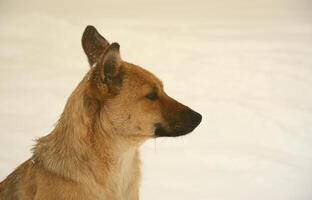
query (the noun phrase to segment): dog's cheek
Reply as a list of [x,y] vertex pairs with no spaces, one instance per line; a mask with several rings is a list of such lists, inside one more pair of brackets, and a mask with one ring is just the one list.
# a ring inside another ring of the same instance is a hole
[[149,110],[147,113],[146,110],[138,110],[139,112],[132,116],[134,119],[135,123],[133,123],[133,128],[135,132],[139,134],[150,135],[152,136],[154,133],[154,124],[160,121],[161,120],[160,113],[159,111],[155,110]]

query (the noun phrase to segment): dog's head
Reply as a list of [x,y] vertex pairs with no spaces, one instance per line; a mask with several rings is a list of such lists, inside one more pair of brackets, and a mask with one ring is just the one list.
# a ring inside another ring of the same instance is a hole
[[88,58],[91,68],[88,79],[90,83],[90,96],[103,104],[100,111],[106,123],[105,127],[111,127],[116,134],[128,137],[144,138],[153,137],[172,137],[184,135],[191,132],[194,128],[198,126],[202,118],[200,114],[170,97],[164,91],[163,84],[156,76],[140,67],[122,60],[120,55],[119,44],[115,43],[109,44],[97,31],[94,27],[88,26],[85,30],[82,39],[83,48]]

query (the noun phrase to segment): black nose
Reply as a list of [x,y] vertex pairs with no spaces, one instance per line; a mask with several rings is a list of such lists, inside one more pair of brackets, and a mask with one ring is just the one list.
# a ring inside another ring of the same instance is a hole
[[191,118],[192,123],[195,129],[195,127],[197,127],[200,123],[202,119],[202,118],[201,114],[198,113],[194,111],[192,111]]

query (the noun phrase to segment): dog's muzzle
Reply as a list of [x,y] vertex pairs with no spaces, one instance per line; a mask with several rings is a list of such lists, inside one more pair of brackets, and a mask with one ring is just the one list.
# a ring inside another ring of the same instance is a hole
[[155,126],[155,137],[175,137],[185,135],[193,131],[200,123],[202,119],[202,115],[192,110],[188,110],[190,111],[178,113],[180,114],[179,115],[178,120],[174,120],[173,122],[167,122],[168,125],[162,125],[162,123],[156,123]]

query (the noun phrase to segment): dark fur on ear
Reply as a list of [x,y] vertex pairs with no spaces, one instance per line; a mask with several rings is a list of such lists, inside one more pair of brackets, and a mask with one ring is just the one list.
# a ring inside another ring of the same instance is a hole
[[108,48],[104,55],[103,62],[102,64],[104,68],[104,79],[103,79],[105,83],[109,84],[116,75],[118,74],[121,63],[120,50],[119,52],[120,46],[118,43],[112,43]]
[[82,38],[82,44],[85,54],[87,55],[90,66],[91,67],[97,62],[98,62],[101,56],[105,50],[109,45],[109,42],[103,37],[99,34],[95,27],[88,25],[85,29]]
[[94,76],[96,76],[95,80],[100,80],[100,83],[104,85],[107,89],[108,94],[109,96],[113,96],[117,94],[118,90],[122,85],[123,73],[124,75],[122,68],[122,61],[119,50],[120,47],[118,43],[112,43],[105,51],[102,56],[102,57],[98,62],[95,67]]

